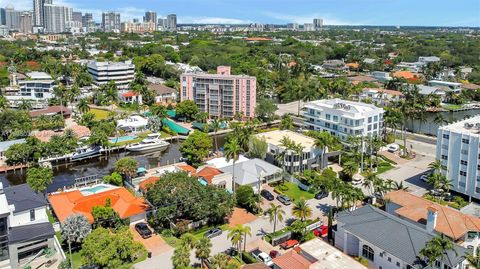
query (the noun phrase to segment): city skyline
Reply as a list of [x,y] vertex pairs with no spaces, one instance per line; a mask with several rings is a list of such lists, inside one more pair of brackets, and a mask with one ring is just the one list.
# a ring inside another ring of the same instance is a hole
[[[93,13],[96,21],[101,22],[101,12],[111,11],[120,12],[123,22],[136,18],[141,20],[147,11],[151,10],[157,12],[158,17],[164,17],[168,14],[173,13],[178,14],[178,24],[240,24],[257,23],[286,24],[291,22],[303,24],[312,22],[313,18],[324,18],[324,25],[371,25],[414,26],[480,26],[480,2],[476,0],[467,0],[460,2],[427,0],[423,1],[403,0],[363,0],[359,1],[347,0],[334,1],[330,0],[319,1],[305,0],[299,0],[294,3],[283,0],[267,0],[260,2],[252,0],[235,0],[220,2],[216,0],[208,0],[198,1],[188,0],[174,1],[168,0],[161,3],[151,0],[129,0],[115,1],[111,0],[99,1],[87,0],[76,2],[69,0],[58,0],[55,4],[68,6],[77,11]],[[32,0],[0,0],[0,8],[12,3],[17,10],[33,10]],[[253,10],[249,2],[256,5]]]

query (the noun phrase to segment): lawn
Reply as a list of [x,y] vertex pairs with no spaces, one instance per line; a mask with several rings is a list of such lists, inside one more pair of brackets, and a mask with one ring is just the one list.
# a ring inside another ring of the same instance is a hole
[[100,120],[107,119],[110,112],[111,111],[99,109],[93,108],[91,108],[89,112],[92,112],[95,116],[95,120]]
[[299,188],[299,186],[293,183],[289,182],[285,182],[285,183],[276,187],[275,188],[275,192],[286,195],[293,201],[296,201],[302,199],[308,200],[314,198],[314,194],[303,190]]
[[442,108],[449,110],[456,110],[461,109],[464,107],[461,105],[449,104],[445,104],[441,106],[444,107]]
[[381,174],[394,168],[394,166],[388,162],[381,162],[378,167],[377,170],[377,174]]
[[[224,232],[228,230],[228,226],[229,225],[226,224],[219,226],[206,226],[194,231],[189,232],[198,240],[201,239],[207,231],[213,228],[218,227]],[[167,244],[175,248],[176,247],[180,244],[180,239],[174,236],[167,233],[162,233],[160,234],[162,238],[163,239],[164,239]]]

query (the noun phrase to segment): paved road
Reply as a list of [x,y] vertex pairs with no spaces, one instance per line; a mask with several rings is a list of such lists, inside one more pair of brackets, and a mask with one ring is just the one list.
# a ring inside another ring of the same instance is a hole
[[[247,237],[247,250],[251,249],[251,247],[259,244],[263,236],[267,233],[273,232],[273,226],[270,222],[268,216],[262,216],[257,219],[245,225],[250,226],[252,235]],[[171,262],[174,250],[169,251],[153,257],[137,264],[133,267],[140,269],[173,269]],[[321,200],[312,199],[307,201],[313,210],[312,214],[312,218],[323,218],[325,222],[329,207],[335,205],[334,201],[330,196]],[[219,236],[212,238],[212,256],[216,254],[224,251],[231,247],[231,243],[227,236],[228,232],[225,231]],[[282,204],[282,208],[285,212],[285,217],[283,222],[278,222],[276,229],[278,230],[283,228],[294,220],[291,211],[292,205],[286,206]],[[195,258],[194,251],[191,252],[191,259],[192,263],[199,263],[199,261]],[[268,208],[270,202],[263,199],[262,208]],[[277,204],[281,204],[275,199],[272,203]]]

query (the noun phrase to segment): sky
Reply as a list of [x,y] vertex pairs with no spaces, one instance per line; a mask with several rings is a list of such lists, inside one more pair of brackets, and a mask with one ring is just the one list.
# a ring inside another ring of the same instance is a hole
[[[96,21],[101,21],[101,12],[110,10],[120,12],[122,21],[130,20],[134,18],[141,19],[145,11],[150,10],[156,11],[161,17],[171,13],[177,14],[178,23],[223,24],[265,23],[282,24],[293,22],[300,23],[311,22],[313,18],[323,18],[326,25],[379,25],[402,26],[471,26],[480,27],[480,0],[52,0],[56,4],[61,4],[73,7],[75,11],[92,12]],[[0,8],[11,4],[17,9],[24,9],[31,10],[33,0],[0,0]]]

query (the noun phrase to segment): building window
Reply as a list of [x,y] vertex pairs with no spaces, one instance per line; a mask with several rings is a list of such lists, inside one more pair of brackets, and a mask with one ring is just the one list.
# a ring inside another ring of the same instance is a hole
[[400,267],[400,262],[396,262],[396,266],[399,267]]
[[367,259],[371,261],[374,261],[374,252],[372,248],[367,245],[363,245],[362,252],[362,256]]
[[374,122],[377,122],[378,120],[378,116],[374,116]]
[[390,263],[391,261],[391,257],[388,257],[387,259]]
[[30,212],[30,221],[35,221],[35,209],[31,209]]
[[369,117],[368,119],[368,123],[371,123],[372,121],[372,117]]
[[329,120],[331,119],[331,115],[330,114],[326,114],[326,119]]
[[436,268],[440,269],[441,268],[441,264],[439,260],[438,262],[436,259],[434,266]]
[[451,269],[451,267],[445,264],[444,263],[443,269]]
[[460,171],[460,175],[462,176],[466,176],[467,174],[468,173],[464,171]]
[[443,160],[448,160],[448,156],[446,155],[442,155],[441,158]]
[[461,160],[461,165],[468,165],[468,162],[464,160]]
[[462,143],[469,144],[469,139],[464,139],[466,138],[462,139]]
[[449,139],[449,135],[448,134],[444,134],[441,136],[445,139]]
[[384,255],[383,251],[382,253],[381,251],[379,254],[380,257],[383,257]]

